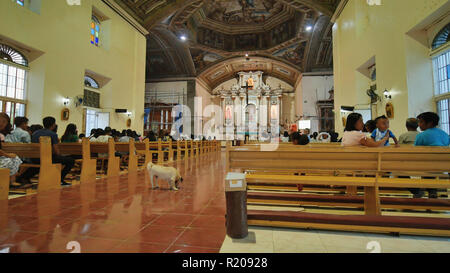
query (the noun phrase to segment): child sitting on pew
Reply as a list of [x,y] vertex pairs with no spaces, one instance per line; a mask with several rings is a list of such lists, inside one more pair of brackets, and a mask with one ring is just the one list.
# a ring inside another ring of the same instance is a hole
[[386,133],[384,137],[381,140],[377,141],[367,136],[366,133],[362,132],[364,128],[364,123],[361,114],[357,113],[351,113],[347,118],[344,133],[342,140],[342,146],[347,147],[365,146],[370,147],[379,147],[385,144],[389,140],[390,134]]
[[[371,137],[373,139],[377,142],[383,139],[389,131],[389,138],[393,138],[393,139],[397,147],[398,145],[398,141],[394,134],[389,130],[389,121],[386,116],[383,115],[375,119],[376,125],[377,128],[372,132]],[[385,146],[390,146],[389,141],[386,141],[384,145]]]

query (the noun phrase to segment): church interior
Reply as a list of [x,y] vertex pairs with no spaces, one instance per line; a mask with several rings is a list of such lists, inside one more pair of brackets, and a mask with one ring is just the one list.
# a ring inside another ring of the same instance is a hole
[[450,0],[58,0],[1,0],[0,5],[0,253],[450,253]]

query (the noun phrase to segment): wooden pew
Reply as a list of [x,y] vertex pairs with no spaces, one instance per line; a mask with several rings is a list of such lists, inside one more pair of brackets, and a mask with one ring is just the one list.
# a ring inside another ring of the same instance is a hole
[[51,139],[48,137],[40,137],[40,144],[28,144],[6,143],[2,144],[2,150],[8,153],[13,153],[17,155],[22,158],[40,158],[40,165],[32,164],[23,164],[20,166],[27,167],[39,167],[40,169],[38,181],[38,190],[39,192],[61,188],[61,171],[62,167],[61,164],[52,164],[52,150]]
[[[314,148],[310,147],[288,148],[281,147],[274,151],[260,151],[260,147],[231,147],[227,144],[227,170],[247,171],[246,179],[248,183],[264,184],[268,183],[273,184],[332,185],[350,186],[354,187],[361,186],[365,187],[364,208],[366,216],[381,216],[381,208],[379,192],[379,187],[424,188],[450,188],[450,179],[441,173],[450,171],[450,149],[437,147],[379,148],[366,148],[362,147],[348,148],[341,147],[329,148]],[[307,175],[303,176],[293,175],[293,172],[301,173],[310,171],[324,171],[323,175]],[[295,223],[288,222],[280,224],[276,224],[272,221],[265,219],[265,225],[273,224],[277,226],[294,227]],[[408,175],[413,176],[434,177],[431,179],[413,179],[396,177]],[[427,230],[427,234],[439,234],[447,236],[448,232],[443,232],[439,230]],[[249,217],[249,224],[261,224],[260,220],[264,218],[256,212],[259,216],[252,221]],[[269,174],[279,170],[291,172],[291,174]],[[409,230],[408,233],[423,233],[423,231]],[[313,226],[319,228],[320,225],[308,223],[308,227]],[[441,221],[434,218],[429,221]],[[363,175],[372,174],[369,177]],[[328,215],[320,215],[326,218]],[[411,217],[411,221],[417,221]]]
[[4,200],[8,200],[9,191],[10,181],[10,173],[9,169],[0,169],[0,201]]
[[83,138],[81,143],[65,143],[57,144],[61,154],[66,155],[81,155],[82,157],[80,183],[85,183],[83,182],[91,181],[96,179],[96,159],[91,159],[91,151],[90,142],[88,138]]
[[141,142],[135,143],[135,147],[137,151],[137,153],[144,156],[145,158],[145,163],[144,168],[149,164],[147,163],[152,162],[153,154],[157,154],[157,155],[161,152],[157,150],[151,150],[150,147],[150,143],[149,139],[145,139],[144,142]]
[[117,152],[128,153],[128,172],[137,172],[138,168],[138,161],[135,144],[135,140],[131,138],[130,139],[128,143],[115,143],[115,149]]
[[120,175],[120,158],[115,156],[115,151],[116,153],[114,139],[110,138],[107,144],[105,143],[91,143],[91,153],[99,153],[108,154],[108,164],[107,177],[111,177]]

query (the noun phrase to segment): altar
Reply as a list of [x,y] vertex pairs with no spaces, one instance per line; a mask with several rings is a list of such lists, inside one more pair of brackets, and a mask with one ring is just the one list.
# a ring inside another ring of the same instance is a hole
[[216,91],[214,95],[220,97],[220,106],[223,114],[223,130],[226,140],[243,140],[247,138],[251,140],[267,141],[271,139],[279,136],[280,124],[280,119],[282,108],[282,98],[283,90],[280,86],[275,89],[265,83],[263,79],[263,71],[255,72],[238,72],[238,83],[233,85],[230,90],[221,89]]

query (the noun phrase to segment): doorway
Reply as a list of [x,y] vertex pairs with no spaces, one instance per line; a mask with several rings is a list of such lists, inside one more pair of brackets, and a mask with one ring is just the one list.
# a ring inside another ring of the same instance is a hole
[[110,113],[108,112],[102,112],[99,110],[89,109],[85,109],[85,132],[87,136],[89,136],[92,129],[98,129],[96,128],[104,129],[110,126]]

